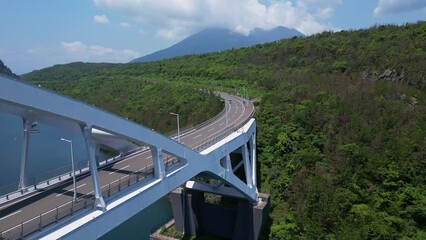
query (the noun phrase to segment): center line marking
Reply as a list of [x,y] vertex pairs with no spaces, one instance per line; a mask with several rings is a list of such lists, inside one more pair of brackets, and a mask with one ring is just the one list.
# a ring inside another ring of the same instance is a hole
[[[63,193],[57,194],[56,197],[63,195],[68,192],[74,191],[72,190],[74,189],[69,189],[71,190],[68,190]],[[86,185],[86,183],[85,183],[81,185],[76,187],[77,189]]]
[[23,211],[22,210],[18,210],[18,211],[12,213],[1,218],[0,217],[0,221],[7,218],[19,213]]
[[127,168],[131,166],[129,165],[126,166],[121,168],[109,173],[109,175],[110,175],[116,172]]
[[193,138],[195,139],[202,136],[202,134],[200,134],[196,136]]

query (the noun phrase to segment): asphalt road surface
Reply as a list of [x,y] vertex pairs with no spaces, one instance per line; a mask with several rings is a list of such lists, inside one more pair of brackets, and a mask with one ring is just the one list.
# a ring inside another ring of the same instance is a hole
[[[51,189],[19,199],[15,201],[4,204],[0,206],[0,233],[10,230],[11,228],[16,229],[17,226],[24,222],[38,217],[42,214],[51,211],[62,205],[69,204],[73,197],[73,186],[72,181],[68,181]],[[202,128],[191,131],[180,137],[180,141],[187,146],[195,149],[204,143],[227,132],[234,127],[246,122],[250,117],[254,109],[252,103],[248,100],[226,94],[221,94],[226,104],[226,113]],[[141,171],[152,168],[152,158],[151,151],[147,150],[131,156],[120,161],[110,166],[98,170],[100,183],[103,188],[108,187],[108,185],[118,181],[122,177],[134,172]],[[87,174],[78,178],[76,183],[77,191],[77,197],[93,194],[93,188],[91,176]],[[169,158],[165,156],[165,161]]]

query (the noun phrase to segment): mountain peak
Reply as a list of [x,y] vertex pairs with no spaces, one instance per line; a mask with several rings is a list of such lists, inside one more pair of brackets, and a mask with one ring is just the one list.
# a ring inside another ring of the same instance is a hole
[[133,60],[130,62],[145,62],[156,61],[180,56],[216,52],[235,48],[239,48],[276,41],[297,36],[304,36],[303,34],[294,29],[290,29],[285,27],[280,26],[269,30],[264,30],[260,28],[256,28],[251,31],[248,36],[235,32],[225,28],[210,28],[204,29],[192,35],[170,47]]

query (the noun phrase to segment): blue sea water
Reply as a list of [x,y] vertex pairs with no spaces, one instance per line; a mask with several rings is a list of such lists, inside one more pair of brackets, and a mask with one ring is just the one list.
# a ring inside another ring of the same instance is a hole
[[[87,161],[85,145],[82,135],[77,135],[39,122],[33,129],[40,132],[30,134],[28,155],[27,172],[27,177],[28,182],[33,181],[35,177],[39,178],[61,169],[65,171],[64,167],[71,166],[70,145],[65,142],[60,140],[60,138],[65,138],[73,141],[73,146],[74,160],[76,165],[81,162]],[[0,113],[0,159],[1,163],[0,174],[0,188],[6,186],[17,185],[19,181],[20,164],[23,139],[23,123],[21,118],[16,116],[4,113]]]

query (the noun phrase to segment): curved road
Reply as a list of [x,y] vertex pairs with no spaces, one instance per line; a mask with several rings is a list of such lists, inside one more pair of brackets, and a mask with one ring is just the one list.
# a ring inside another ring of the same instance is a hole
[[[67,182],[38,194],[34,195],[0,206],[0,239],[9,235],[20,231],[20,227],[16,227],[26,221],[39,218],[41,214],[48,212],[53,212],[58,207],[69,204],[72,200],[73,194],[73,187],[72,182]],[[212,122],[198,129],[193,130],[180,137],[180,141],[187,146],[196,149],[205,143],[224,134],[234,128],[246,122],[251,116],[254,110],[253,104],[249,101],[229,94],[221,93],[221,97],[225,100],[226,114],[224,114]],[[108,185],[116,183],[123,177],[131,173],[141,171],[152,169],[152,158],[151,151],[147,150],[128,157],[110,166],[98,170],[99,178],[103,190],[108,189]],[[92,180],[90,175],[85,175],[77,178],[77,197],[93,194]],[[164,158],[166,162],[169,158],[165,154]]]

